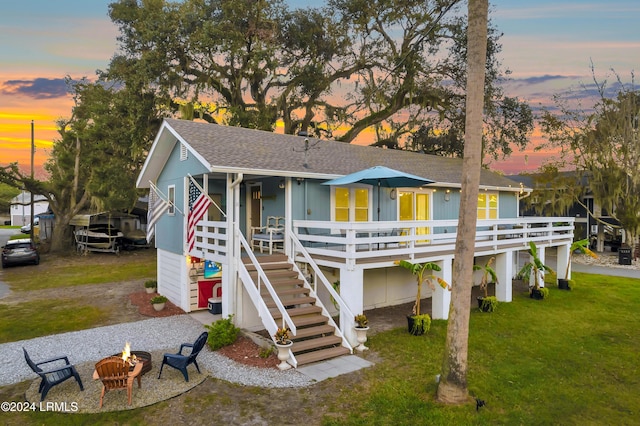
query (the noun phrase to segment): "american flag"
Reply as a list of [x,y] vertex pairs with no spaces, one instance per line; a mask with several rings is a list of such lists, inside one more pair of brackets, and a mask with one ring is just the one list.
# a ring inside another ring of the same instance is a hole
[[203,217],[211,204],[211,199],[199,189],[191,177],[190,176],[189,187],[189,206],[187,231],[188,251],[189,252],[195,247],[195,233],[196,225]]
[[165,211],[167,211],[170,206],[168,202],[166,201],[156,193],[155,187],[151,185],[149,196],[148,206],[147,221],[147,228],[146,237],[147,243],[150,243],[155,233],[155,225]]

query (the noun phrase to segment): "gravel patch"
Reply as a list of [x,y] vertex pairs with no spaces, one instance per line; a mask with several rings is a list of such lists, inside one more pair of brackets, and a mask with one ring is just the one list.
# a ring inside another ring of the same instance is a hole
[[[67,355],[71,363],[76,365],[87,363],[91,366],[101,359],[122,351],[126,342],[130,343],[132,352],[138,350],[159,353],[153,356],[154,369],[143,378],[143,385],[155,379],[152,374],[160,368],[162,352],[177,352],[181,343],[192,342],[205,330],[201,323],[186,315],[180,315],[120,324],[8,343],[0,344],[0,386],[12,384],[31,379],[40,379],[30,369],[24,359],[22,347],[26,348],[31,358],[36,362],[62,355]],[[210,350],[206,345],[198,357],[199,368],[206,370],[207,375],[227,381],[249,386],[274,387],[299,387],[311,385],[313,381],[301,373],[293,369],[284,371],[252,367],[240,364]],[[90,374],[81,374],[83,383],[89,384],[93,381]],[[70,379],[67,384],[78,387],[74,380]],[[196,369],[189,366],[189,373],[196,373]],[[168,370],[178,370],[164,368],[162,380]]]

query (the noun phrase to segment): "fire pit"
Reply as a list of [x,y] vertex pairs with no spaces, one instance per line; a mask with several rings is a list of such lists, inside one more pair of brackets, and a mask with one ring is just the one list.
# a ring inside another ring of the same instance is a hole
[[[143,362],[143,367],[140,373],[139,377],[152,370],[152,357],[150,353],[145,351],[130,351],[130,358],[135,360],[135,362]],[[122,354],[119,353],[112,356],[119,356]],[[131,371],[134,367],[132,364]]]

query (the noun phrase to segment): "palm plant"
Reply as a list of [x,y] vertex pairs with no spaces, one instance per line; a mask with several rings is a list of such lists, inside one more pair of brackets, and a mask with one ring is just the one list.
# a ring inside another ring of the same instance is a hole
[[538,251],[536,246],[533,242],[529,241],[529,247],[530,247],[528,251],[531,256],[531,260],[524,265],[521,269],[518,274],[523,277],[529,276],[530,278],[533,274],[534,282],[533,289],[540,290],[540,282],[541,276],[545,271],[549,272],[554,273],[553,269],[545,265],[542,261],[538,256]]
[[589,245],[589,239],[585,237],[585,239],[573,242],[573,243],[570,247],[568,260],[564,277],[568,279],[572,256],[574,252],[578,251],[580,253],[589,255],[593,258],[598,258],[597,254],[590,250]]
[[[497,284],[498,280],[497,274],[491,265],[492,265],[495,260],[495,257],[491,257],[484,266],[474,265],[473,268],[475,270],[482,270],[483,272],[481,281],[479,285],[484,294],[484,297],[487,298],[488,296],[488,291],[487,286],[489,282],[493,282]],[[491,281],[488,279],[491,278]]]
[[422,284],[426,282],[432,290],[436,290],[433,281],[435,279],[442,288],[447,289],[451,288],[445,280],[427,271],[441,271],[440,266],[432,262],[418,263],[414,263],[404,260],[399,260],[394,263],[412,272],[412,274],[416,276],[417,282],[417,287],[416,300],[412,312],[414,316],[420,316],[421,292]]

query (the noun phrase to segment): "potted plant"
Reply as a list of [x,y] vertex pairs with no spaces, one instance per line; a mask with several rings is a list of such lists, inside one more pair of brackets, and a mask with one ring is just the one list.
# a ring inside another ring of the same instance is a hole
[[157,281],[155,280],[146,280],[144,284],[145,289],[148,294],[155,293],[157,290]]
[[367,340],[367,332],[369,329],[367,316],[363,314],[359,314],[355,316],[354,320],[356,324],[354,328],[356,332],[356,336],[358,344],[355,349],[359,351],[363,351],[369,349],[364,344]]
[[292,367],[286,362],[289,358],[290,354],[290,349],[293,344],[291,340],[290,331],[289,327],[281,327],[283,328],[278,328],[276,332],[273,337],[278,351],[277,356],[281,363],[277,366],[281,370],[286,370]]
[[590,250],[589,245],[589,239],[585,237],[585,239],[573,242],[569,250],[569,256],[565,272],[564,278],[558,278],[558,288],[565,290],[570,290],[569,279],[568,279],[572,256],[576,252],[586,254],[594,258],[597,258],[597,254]]
[[168,298],[162,295],[157,295],[152,298],[150,302],[153,306],[156,311],[160,311],[160,310],[164,309],[166,301],[167,302]]
[[484,312],[492,312],[496,309],[498,302],[496,296],[488,296],[488,284],[491,282],[498,284],[498,279],[497,274],[491,265],[495,262],[495,257],[491,257],[484,266],[474,265],[473,270],[483,270],[482,278],[479,285],[480,288],[484,295],[477,298],[479,309]]
[[538,256],[537,246],[530,240],[529,245],[530,247],[528,251],[531,256],[531,260],[522,267],[518,274],[523,277],[528,277],[533,280],[533,286],[529,280],[529,289],[530,297],[539,300],[546,298],[549,294],[548,289],[544,288],[544,271],[554,273],[552,269],[544,264]]
[[432,262],[418,263],[414,263],[404,260],[399,260],[394,263],[410,271],[416,276],[417,286],[416,300],[413,307],[411,315],[407,316],[409,332],[414,335],[419,335],[423,334],[429,330],[431,322],[431,317],[427,314],[421,314],[421,291],[422,285],[425,281],[433,291],[435,290],[434,279],[438,282],[441,287],[445,289],[450,289],[449,284],[441,278],[436,276],[428,271],[440,271],[441,269],[437,264]]

